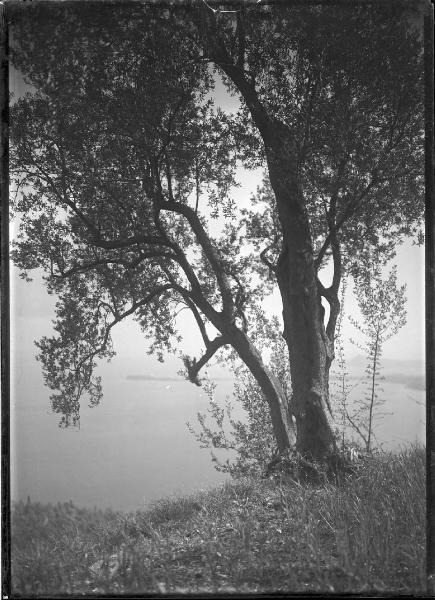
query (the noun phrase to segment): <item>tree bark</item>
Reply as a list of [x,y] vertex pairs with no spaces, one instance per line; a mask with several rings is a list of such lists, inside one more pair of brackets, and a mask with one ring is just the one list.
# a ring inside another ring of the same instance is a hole
[[319,290],[309,221],[302,190],[297,178],[297,169],[290,130],[273,125],[274,131],[268,132],[266,150],[270,181],[275,194],[283,235],[283,247],[277,266],[277,278],[283,305],[284,336],[289,352],[292,387],[292,411],[296,419],[297,435],[296,448],[304,455],[320,461],[337,450],[333,429],[333,421],[329,400],[329,368],[334,357],[333,342],[325,332],[324,311]]

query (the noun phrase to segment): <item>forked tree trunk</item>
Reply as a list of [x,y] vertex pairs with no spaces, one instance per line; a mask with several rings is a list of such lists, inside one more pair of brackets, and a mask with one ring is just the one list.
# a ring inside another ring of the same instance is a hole
[[[318,460],[335,451],[335,445],[329,401],[329,369],[331,362],[330,344],[326,337],[323,319],[323,311],[317,291],[315,281],[307,282],[312,266],[300,257],[287,254],[281,257],[277,275],[283,304],[284,336],[289,350],[290,368],[292,387],[292,410],[296,420],[297,430],[297,449],[304,455]],[[304,261],[303,269],[301,263]]]

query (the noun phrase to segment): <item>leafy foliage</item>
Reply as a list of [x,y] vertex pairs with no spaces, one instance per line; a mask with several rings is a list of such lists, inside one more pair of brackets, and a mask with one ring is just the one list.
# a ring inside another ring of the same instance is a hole
[[[247,333],[250,309],[256,311],[265,291],[249,275],[250,254],[242,251],[242,232],[236,222],[227,224],[215,238],[208,233],[207,219],[237,215],[230,193],[234,186],[237,151],[230,119],[206,97],[214,85],[204,63],[191,60],[191,46],[175,15],[149,5],[132,9],[118,6],[114,12],[79,5],[60,11],[55,7],[32,7],[17,20],[13,61],[36,91],[17,100],[11,111],[11,174],[18,193],[11,208],[21,221],[12,256],[24,276],[33,268],[43,267],[49,291],[58,295],[56,337],[44,338],[38,345],[47,385],[56,393],[51,397],[53,410],[62,415],[61,425],[78,424],[81,395],[87,393],[91,406],[102,400],[101,383],[93,374],[96,358],[112,357],[111,330],[119,321],[134,315],[159,360],[181,341],[175,318],[181,309],[191,310],[207,349],[203,358],[186,360],[187,376],[196,383],[199,370],[228,339],[208,339],[213,328],[222,328],[221,307],[225,318]],[[35,44],[42,36],[48,43]]]
[[362,316],[362,324],[349,316],[349,320],[363,336],[365,340],[364,344],[354,343],[366,354],[367,362],[365,382],[365,395],[356,402],[357,406],[352,415],[347,412],[347,417],[353,428],[364,442],[366,451],[370,452],[372,448],[373,428],[374,420],[382,415],[379,409],[385,401],[378,395],[381,390],[379,381],[383,344],[397,333],[406,323],[406,299],[405,295],[406,285],[397,286],[397,266],[393,267],[385,280],[382,276],[379,257],[374,254],[368,258],[365,269],[360,271],[355,281],[358,303]]
[[[210,381],[204,387],[209,399],[208,414],[199,412],[197,416],[200,430],[196,431],[189,422],[187,425],[189,430],[195,437],[201,447],[211,449],[212,460],[217,471],[228,473],[234,477],[257,476],[264,474],[267,466],[277,453],[277,447],[267,402],[257,382],[243,365],[235,366],[236,380],[234,386],[234,399],[228,397],[223,408],[214,397],[215,385]],[[291,396],[289,367],[285,343],[280,335],[276,320],[268,326],[275,332],[269,363],[273,375],[277,377],[285,390],[287,397]],[[243,407],[243,418],[234,418],[234,400],[237,406]],[[219,458],[223,452],[232,456],[223,461]]]
[[[289,6],[265,13],[261,6],[245,10],[239,15],[215,13],[215,29],[211,28],[208,36],[225,47],[226,55],[210,51],[211,55],[230,62],[220,64],[228,85],[242,97],[242,115],[248,125],[256,118],[252,108],[254,99],[259,102],[279,138],[279,131],[289,131],[294,145],[293,152],[309,218],[315,253],[323,255],[325,242],[333,231],[348,257],[356,258],[366,246],[376,246],[391,254],[399,237],[420,235],[423,204],[423,85],[421,18],[417,10],[398,5],[306,6]],[[271,145],[261,132],[265,146]]]

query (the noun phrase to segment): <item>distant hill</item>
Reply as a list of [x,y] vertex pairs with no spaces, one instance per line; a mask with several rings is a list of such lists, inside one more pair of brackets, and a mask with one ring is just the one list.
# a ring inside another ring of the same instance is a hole
[[[381,375],[385,377],[385,381],[389,383],[396,383],[401,384],[410,389],[423,390],[426,388],[425,372],[425,363],[420,360],[392,359],[381,359]],[[367,365],[367,360],[365,356],[358,355],[349,360],[346,365],[349,373],[349,379],[359,379],[363,377],[365,369]]]
[[386,376],[386,381],[393,383],[400,383],[404,384],[406,388],[421,390],[426,390],[426,381],[424,375],[410,376],[405,375],[401,374],[393,373]]
[[[400,373],[408,373],[412,372],[415,374],[425,374],[425,362],[421,360],[395,359],[382,358],[381,363],[382,370],[394,371]],[[347,361],[347,365],[350,370],[364,370],[367,363],[367,358],[361,355],[358,355]]]

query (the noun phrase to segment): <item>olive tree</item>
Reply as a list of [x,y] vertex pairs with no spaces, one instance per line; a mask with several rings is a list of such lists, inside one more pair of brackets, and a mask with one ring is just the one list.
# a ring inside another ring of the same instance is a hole
[[[407,236],[418,236],[422,212],[422,45],[416,16],[400,3],[362,6],[240,6],[228,12],[209,3],[193,2],[191,6],[167,8],[144,4],[121,7],[48,7],[16,8],[15,63],[37,90],[36,97],[18,101],[13,118],[14,169],[23,185],[32,185],[33,191],[24,194],[14,208],[23,215],[22,234],[16,254],[17,263],[25,269],[43,265],[48,273],[48,285],[61,294],[57,342],[45,340],[41,349],[51,387],[63,384],[73,402],[66,406],[58,395],[59,409],[78,405],[77,372],[82,372],[81,384],[98,399],[101,388],[91,376],[95,357],[110,352],[110,327],[126,316],[134,313],[158,347],[167,347],[176,334],[173,322],[174,299],[190,308],[206,343],[204,357],[184,360],[188,374],[195,382],[200,368],[223,344],[232,346],[251,371],[268,401],[280,451],[295,446],[303,454],[319,460],[336,451],[329,397],[329,370],[334,357],[334,339],[340,307],[339,291],[344,265],[356,273],[365,249],[376,247],[383,260],[392,256],[397,242]],[[292,394],[290,399],[264,364],[247,331],[260,314],[254,298],[276,282],[281,292],[285,338],[289,352]],[[230,194],[236,157],[246,166],[265,165],[267,175],[255,213],[246,211],[243,240]],[[208,103],[215,68],[230,92],[238,94],[242,106],[237,115],[212,112]],[[202,196],[206,189],[210,210],[229,220],[220,240],[207,233]],[[263,276],[263,284],[252,288],[251,268]],[[328,283],[320,273],[326,265],[334,271]],[[249,256],[241,242],[258,250]],[[76,331],[84,314],[87,326]],[[211,325],[219,334],[210,340]]]

